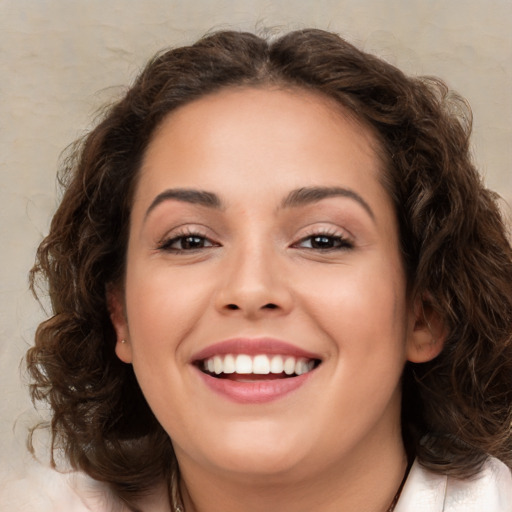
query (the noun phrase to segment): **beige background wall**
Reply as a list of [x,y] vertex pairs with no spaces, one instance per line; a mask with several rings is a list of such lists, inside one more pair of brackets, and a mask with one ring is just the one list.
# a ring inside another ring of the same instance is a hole
[[31,462],[24,449],[26,427],[33,419],[19,364],[42,314],[27,291],[27,272],[31,265],[36,245],[46,231],[56,200],[55,172],[60,151],[89,127],[95,111],[100,105],[119,94],[123,86],[131,81],[145,60],[162,47],[189,43],[212,28],[237,28],[253,30],[269,25],[284,30],[308,26],[336,30],[366,50],[373,51],[411,73],[440,75],[471,102],[475,119],[474,153],[489,185],[512,203],[512,0],[134,0],[0,0],[0,314],[0,483],[0,501],[7,510],[44,510],[43,506],[34,509],[33,496],[43,489],[49,498],[61,492],[59,481]]

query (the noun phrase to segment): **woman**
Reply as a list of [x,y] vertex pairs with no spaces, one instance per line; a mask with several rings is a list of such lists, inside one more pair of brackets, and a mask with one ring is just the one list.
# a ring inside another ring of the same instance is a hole
[[48,282],[54,316],[41,324],[27,358],[34,400],[48,400],[53,410],[51,428],[55,446],[62,447],[72,467],[105,484],[129,510],[232,511],[401,511],[510,510],[512,449],[512,253],[494,194],[484,188],[468,156],[470,121],[465,104],[439,81],[408,78],[394,67],[351,46],[333,33],[304,29],[268,42],[248,33],[222,32],[157,56],[84,141],[63,173],[65,193],[31,275],[34,284],[39,275]]

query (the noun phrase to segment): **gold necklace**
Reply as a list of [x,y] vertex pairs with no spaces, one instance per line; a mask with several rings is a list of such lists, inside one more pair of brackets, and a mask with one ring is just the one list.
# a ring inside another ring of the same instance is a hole
[[[397,491],[389,507],[386,512],[393,512],[397,504],[406,481],[410,470],[412,465],[413,464],[409,461],[406,468],[403,478]],[[180,511],[183,512],[185,511]]]
[[170,499],[172,508],[172,512],[185,512],[184,506],[181,498],[181,494],[179,489],[178,478],[178,470],[176,469],[171,473],[170,488]]
[[[386,512],[393,512],[399,499],[402,486],[401,485],[398,491],[395,495],[389,507]],[[184,512],[182,511],[177,511],[180,512]]]

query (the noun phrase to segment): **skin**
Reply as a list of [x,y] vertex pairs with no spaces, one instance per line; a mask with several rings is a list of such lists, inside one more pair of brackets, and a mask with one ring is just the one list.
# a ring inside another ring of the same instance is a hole
[[[398,229],[392,202],[379,179],[382,169],[372,134],[326,99],[305,91],[259,88],[237,88],[200,98],[169,115],[154,134],[144,159],[132,209],[124,288],[110,297],[111,316],[118,336],[118,358],[132,365],[149,405],[173,441],[182,476],[182,490],[187,511],[352,511],[385,512],[403,477],[406,461],[400,430],[400,376],[406,360],[427,361],[440,351],[418,306],[408,302],[405,277],[399,250]],[[239,336],[252,338],[272,336],[319,355],[322,362],[302,387],[277,400],[260,404],[238,404],[214,392],[203,383],[190,361],[195,353],[216,342]],[[206,191],[216,194],[223,205],[219,208],[168,198],[151,207],[161,193],[176,188]],[[333,196],[294,206],[282,205],[291,192],[304,187],[340,187],[354,194]],[[184,249],[182,238],[191,233],[201,237],[198,249]],[[327,250],[312,244],[312,235],[326,235]]]

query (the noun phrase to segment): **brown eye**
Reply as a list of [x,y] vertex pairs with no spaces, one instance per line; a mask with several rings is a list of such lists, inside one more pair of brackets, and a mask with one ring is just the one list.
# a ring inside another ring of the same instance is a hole
[[161,250],[175,252],[182,252],[198,250],[215,246],[214,242],[203,236],[195,234],[188,234],[174,237],[161,243],[159,247]]
[[180,246],[179,248],[183,250],[190,250],[202,248],[207,245],[207,240],[203,237],[192,235],[191,236],[181,237],[178,242]]
[[298,247],[307,249],[320,250],[325,250],[348,249],[354,247],[351,243],[342,236],[336,235],[319,234],[317,235],[313,235],[302,239],[297,245]]

